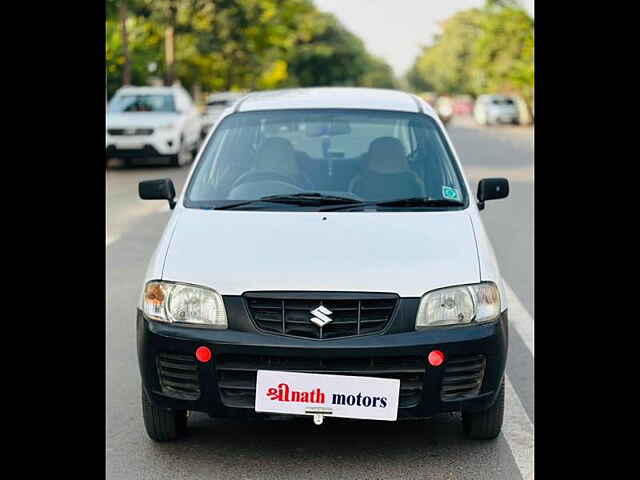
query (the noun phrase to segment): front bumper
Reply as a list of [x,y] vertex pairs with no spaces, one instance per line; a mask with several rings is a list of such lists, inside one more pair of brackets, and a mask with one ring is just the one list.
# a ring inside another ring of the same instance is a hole
[[518,120],[519,116],[517,112],[494,112],[489,115],[489,119],[491,123],[502,123],[507,124],[516,122]]
[[177,154],[180,147],[180,135],[178,131],[170,130],[163,130],[155,129],[151,135],[112,135],[107,132],[106,143],[106,155],[116,158],[142,158],[168,156]]
[[[372,370],[368,376],[384,376],[401,379],[401,399],[398,417],[429,417],[437,413],[456,411],[479,411],[488,408],[495,400],[504,374],[508,345],[508,316],[506,311],[494,322],[474,326],[458,327],[442,327],[430,330],[393,333],[320,341],[247,331],[207,329],[166,324],[149,320],[138,309],[137,318],[137,334],[138,356],[143,386],[151,401],[158,407],[205,412],[214,417],[231,417],[256,415],[251,402],[251,368],[290,370],[287,366],[299,365],[293,370],[310,371],[304,365],[314,364],[313,371],[319,373],[327,370],[322,365],[344,366],[339,373],[368,375],[359,370],[356,374],[348,365],[396,365],[401,373],[378,375],[382,370]],[[471,395],[455,398],[445,392],[451,370],[477,366],[474,359],[482,358],[483,370],[479,388]],[[181,374],[182,379],[171,379],[191,385],[191,391],[173,390],[161,374],[163,365],[185,370],[172,370]],[[194,354],[196,348],[203,345],[213,350],[213,358],[206,364],[196,362]],[[428,353],[435,349],[441,350],[446,356],[445,363],[438,367],[431,367],[426,360]],[[419,379],[419,388],[410,390],[403,402],[402,385],[414,384]],[[238,369],[243,370],[241,377],[226,377],[230,370]],[[226,390],[228,383],[247,390]],[[418,359],[421,363],[422,373],[415,373]],[[229,392],[239,393],[239,396],[228,396]]]

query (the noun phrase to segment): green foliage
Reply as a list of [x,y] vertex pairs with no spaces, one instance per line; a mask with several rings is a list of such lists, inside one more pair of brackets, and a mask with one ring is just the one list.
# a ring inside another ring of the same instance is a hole
[[[414,86],[424,90],[433,90],[440,94],[452,92],[465,92],[471,80],[471,74],[470,63],[475,42],[479,33],[483,13],[478,8],[460,12],[444,22],[444,31],[442,35],[433,46],[424,48],[422,53],[414,65],[414,79],[421,76],[422,84]],[[425,88],[425,83],[433,88]]]
[[489,0],[484,9],[471,9],[460,12],[443,22],[443,32],[430,47],[425,47],[408,73],[407,80],[415,91],[433,90],[440,94],[455,93],[478,95],[484,93],[502,92],[522,95],[530,108],[533,97],[534,72],[533,53],[533,20],[512,0]]
[[[132,85],[144,85],[148,77],[152,75],[148,68],[149,64],[155,63],[158,67],[158,71],[154,72],[154,76],[162,76],[163,56],[163,30],[153,23],[147,22],[141,17],[130,16],[127,21],[129,56],[136,61],[131,61],[132,73]],[[106,26],[106,45],[107,91],[109,98],[122,84],[122,74],[125,61],[122,51],[122,32],[119,18],[107,19]]]
[[502,8],[483,18],[481,32],[474,47],[474,53],[471,66],[474,75],[470,83],[471,91],[475,94],[500,91],[519,93],[530,106],[532,101],[534,77],[533,40],[533,21],[523,10],[511,8]]
[[[152,77],[163,77],[165,71],[164,54],[165,28],[172,26],[175,32],[175,74],[187,89],[197,83],[206,91],[237,90],[243,89],[255,90],[296,86],[327,85],[361,85],[381,87],[394,87],[395,83],[391,70],[385,62],[369,55],[361,41],[347,30],[331,15],[319,12],[309,0],[107,0],[107,87],[109,97],[121,85],[124,65],[119,9],[123,1],[127,4],[129,15],[127,23],[133,84],[144,84]],[[157,71],[151,73],[147,67],[152,63],[157,63]]]
[[331,14],[317,14],[317,28],[315,34],[306,41],[299,42],[289,58],[290,72],[300,86],[354,86],[359,85],[385,87],[394,85],[390,68],[382,61],[369,55],[366,50],[362,41],[343,27],[339,21]]
[[368,56],[367,61],[368,63],[367,68],[363,76],[361,77],[359,85],[362,86],[376,88],[388,88],[392,89],[399,88],[399,85],[394,76],[391,68],[385,61],[373,56]]

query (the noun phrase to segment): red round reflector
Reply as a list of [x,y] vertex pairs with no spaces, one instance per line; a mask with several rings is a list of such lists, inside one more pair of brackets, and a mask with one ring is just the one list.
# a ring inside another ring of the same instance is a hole
[[212,357],[212,353],[210,349],[209,348],[204,346],[201,346],[196,349],[196,356],[197,360],[203,363],[205,363],[209,361]]
[[438,350],[434,350],[429,353],[428,357],[428,361],[431,365],[435,367],[439,366],[443,363],[445,358],[444,354],[440,351]]

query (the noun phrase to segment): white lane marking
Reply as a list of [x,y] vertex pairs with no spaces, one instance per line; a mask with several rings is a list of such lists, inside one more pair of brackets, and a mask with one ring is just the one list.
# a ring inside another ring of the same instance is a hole
[[522,404],[517,394],[507,376],[505,374],[505,407],[503,427],[501,432],[508,444],[523,479],[524,480],[532,480],[534,477],[534,426],[530,421]]
[[[520,399],[507,376],[505,374],[505,416],[503,424],[502,433],[507,442],[522,476],[524,480],[534,479],[534,426],[529,419]],[[534,358],[534,320],[508,284],[504,282],[508,302],[509,314],[509,322],[523,341]]]
[[505,281],[504,286],[506,291],[508,303],[509,315],[509,322],[511,326],[513,326],[527,347],[533,358],[534,354],[534,320],[513,291]]

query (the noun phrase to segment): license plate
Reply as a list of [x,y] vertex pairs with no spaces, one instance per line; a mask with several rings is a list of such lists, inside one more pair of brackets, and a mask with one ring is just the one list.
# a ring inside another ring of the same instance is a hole
[[144,143],[140,142],[122,142],[118,144],[118,147],[122,149],[127,149],[134,150],[141,149],[144,147]]
[[397,419],[400,384],[400,380],[383,378],[340,375],[318,374],[265,370],[257,370],[255,411],[299,415],[315,415],[320,414],[333,417],[393,421]]

